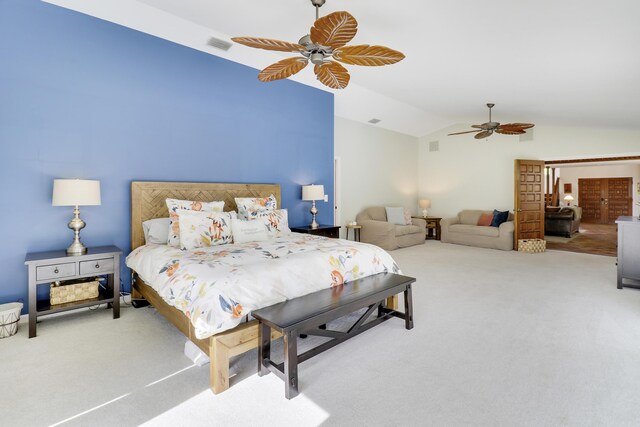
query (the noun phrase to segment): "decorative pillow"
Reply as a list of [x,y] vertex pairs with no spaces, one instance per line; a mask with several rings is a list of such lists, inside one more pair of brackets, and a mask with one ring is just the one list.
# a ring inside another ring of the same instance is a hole
[[408,208],[404,208],[404,215],[405,225],[412,225],[412,217],[411,212]]
[[494,216],[493,214],[486,213],[482,213],[480,217],[477,224],[479,226],[491,226]]
[[159,244],[166,245],[168,241],[168,237],[170,228],[170,218],[159,218],[155,219],[144,221],[142,225],[146,244]]
[[259,219],[246,221],[237,219],[231,219],[231,225],[234,243],[259,242],[269,240],[269,235],[267,229],[263,220]]
[[180,247],[180,232],[179,219],[176,213],[177,210],[187,210],[207,212],[222,212],[224,207],[224,201],[201,202],[197,201],[192,201],[173,199],[166,199],[166,203],[168,208],[170,220],[170,230],[167,242],[170,246]]
[[272,211],[277,209],[277,202],[275,197],[273,194],[268,197],[258,198],[235,198],[239,219],[251,219],[257,217],[258,212],[267,211]]
[[494,227],[499,227],[500,225],[508,220],[509,212],[510,211],[500,211],[494,210],[493,213],[493,217],[492,221],[490,225]]
[[176,212],[179,218],[180,238],[180,247],[184,250],[190,250],[205,247],[230,243],[232,242],[232,236],[231,221],[236,217],[235,212],[207,212],[178,209]]
[[274,236],[281,233],[292,233],[288,226],[288,213],[287,209],[279,209],[281,210],[267,211],[260,211],[256,213],[256,219],[262,220],[270,236]]
[[404,208],[400,207],[385,207],[387,218],[387,222],[394,224],[401,225],[406,225],[405,221],[404,212]]

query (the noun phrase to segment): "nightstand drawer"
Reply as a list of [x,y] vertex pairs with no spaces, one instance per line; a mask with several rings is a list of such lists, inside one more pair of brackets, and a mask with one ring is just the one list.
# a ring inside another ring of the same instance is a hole
[[63,263],[54,265],[40,266],[36,267],[36,280],[40,281],[45,280],[59,279],[62,278],[76,275],[76,263]]
[[82,261],[78,264],[80,264],[80,275],[90,274],[109,273],[113,272],[113,258],[107,258],[105,259],[100,259],[89,261]]

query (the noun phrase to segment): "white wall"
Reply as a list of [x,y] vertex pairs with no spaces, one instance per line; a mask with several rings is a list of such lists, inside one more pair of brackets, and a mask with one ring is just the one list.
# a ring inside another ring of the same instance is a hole
[[[356,215],[365,207],[378,205],[387,206],[405,206],[417,214],[418,210],[417,202],[418,196],[417,186],[418,180],[418,139],[414,137],[341,118],[335,116],[335,156],[340,159],[340,169],[338,179],[339,194],[338,201],[341,212],[341,226],[355,219]],[[344,237],[344,228],[341,233]]]
[[[617,155],[640,155],[640,131],[535,126],[533,130],[533,140],[521,142],[519,136],[494,135],[486,140],[474,140],[473,135],[445,136],[449,133],[470,129],[469,125],[459,124],[420,138],[419,149],[419,196],[433,200],[430,214],[437,216],[452,216],[463,209],[514,209],[514,159],[548,160],[602,157]],[[429,141],[439,141],[439,152],[429,152]]]
[[[557,172],[560,176],[560,190],[562,191],[565,183],[572,183],[572,194],[575,200],[571,204],[579,204],[578,196],[579,192],[578,181],[581,178],[604,178],[631,177],[633,180],[632,188],[633,198],[633,215],[638,216],[640,209],[637,205],[639,199],[639,195],[637,191],[640,178],[640,165],[636,164],[622,164],[618,165],[594,166],[564,167],[558,168]],[[564,198],[564,193],[561,193],[560,200]],[[562,201],[562,206],[566,203]]]

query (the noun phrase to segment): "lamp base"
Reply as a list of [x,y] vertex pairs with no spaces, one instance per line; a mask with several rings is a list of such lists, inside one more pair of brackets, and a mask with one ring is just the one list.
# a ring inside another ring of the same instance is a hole
[[310,227],[311,229],[315,229],[319,228],[319,224],[316,220],[316,216],[318,211],[315,204],[315,200],[313,201],[312,202],[312,207],[310,211],[312,215],[312,224],[311,222]]
[[66,250],[67,255],[81,255],[87,253],[87,248],[79,241],[75,241],[74,239],[74,241]]
[[424,218],[427,218],[428,216],[428,211],[427,209],[423,209],[422,213]]
[[67,255],[81,255],[87,253],[87,249],[80,240],[80,230],[84,228],[86,224],[83,220],[79,217],[80,211],[77,205],[74,210],[74,217],[68,224],[68,228],[74,231],[74,238],[72,244],[68,247],[66,251]]

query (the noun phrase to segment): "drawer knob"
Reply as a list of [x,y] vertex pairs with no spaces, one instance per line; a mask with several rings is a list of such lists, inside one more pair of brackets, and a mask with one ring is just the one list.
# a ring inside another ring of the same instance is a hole
[[56,267],[55,266],[54,273],[57,274],[59,273],[59,269]]
[[99,263],[96,263],[95,268],[97,269],[101,268],[100,267]]

